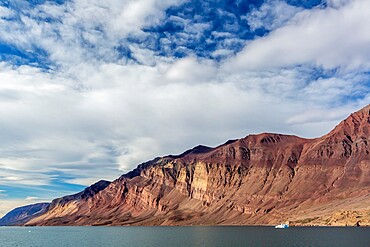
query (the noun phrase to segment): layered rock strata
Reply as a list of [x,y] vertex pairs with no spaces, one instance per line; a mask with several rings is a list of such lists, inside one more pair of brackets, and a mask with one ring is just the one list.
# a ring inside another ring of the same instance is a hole
[[142,164],[132,171],[90,193],[78,196],[66,197],[54,200],[44,213],[27,221],[25,225],[216,225],[275,224],[287,221],[297,225],[369,225],[370,195],[370,105],[352,114],[325,136],[314,139],[306,139],[295,136],[269,133],[248,136],[242,139],[229,141],[215,148],[198,146],[180,155],[161,157]]

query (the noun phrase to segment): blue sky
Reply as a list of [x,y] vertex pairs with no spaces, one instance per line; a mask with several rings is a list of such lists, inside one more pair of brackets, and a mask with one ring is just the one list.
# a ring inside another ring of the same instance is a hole
[[369,103],[370,69],[370,2],[366,0],[238,0],[234,1],[166,0],[84,0],[46,1],[0,0],[0,215],[16,206],[42,201],[79,191],[88,185],[100,179],[112,180],[144,161],[167,154],[177,154],[199,144],[214,146],[231,139],[243,137],[251,133],[276,132],[312,137],[323,135],[349,114]]

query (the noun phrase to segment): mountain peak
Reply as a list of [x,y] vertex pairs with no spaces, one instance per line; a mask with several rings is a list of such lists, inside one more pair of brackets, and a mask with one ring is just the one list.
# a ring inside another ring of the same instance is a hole
[[175,158],[179,158],[192,154],[199,154],[206,153],[212,150],[213,148],[207,146],[201,145],[197,145],[199,146],[195,146],[195,147],[184,152],[179,155],[171,156]]
[[348,118],[343,121],[347,121],[346,120],[351,118],[355,118],[359,120],[363,120],[365,118],[366,118],[365,120],[369,120],[370,112],[370,104],[357,111],[351,114]]
[[354,139],[361,137],[368,136],[370,133],[370,104],[363,108],[351,114],[344,120],[339,123],[327,136],[333,135],[343,134],[347,136],[351,136]]
[[360,112],[367,111],[369,114],[370,108],[370,104],[368,104],[368,105],[364,107],[358,111],[356,112]]
[[[206,224],[211,225],[224,224],[274,224],[287,220],[300,224],[329,224],[328,218],[340,211],[353,209],[367,210],[370,202],[370,138],[370,104],[359,111],[353,113],[339,124],[328,134],[320,138],[306,139],[295,136],[272,133],[263,133],[228,142],[214,148],[199,145],[179,155],[160,157],[141,164],[135,169],[112,182],[101,181],[72,196],[55,199],[43,214],[29,218],[25,225],[183,225]],[[346,219],[346,224],[356,225],[360,224],[370,225],[370,216],[367,221]],[[362,211],[364,215],[368,215],[368,211]]]

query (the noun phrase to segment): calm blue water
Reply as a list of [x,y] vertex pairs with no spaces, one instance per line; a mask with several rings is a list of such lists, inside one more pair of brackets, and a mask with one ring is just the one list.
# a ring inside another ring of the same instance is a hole
[[210,246],[214,247],[219,246],[245,246],[272,247],[276,246],[319,247],[323,246],[328,247],[370,247],[370,228],[311,227],[292,227],[288,229],[275,229],[272,227],[0,227],[0,247],[41,247],[45,246],[50,247],[79,247],[102,246],[106,247],[125,246],[133,247],[136,246],[144,247],[149,246],[180,246],[194,246],[205,247]]

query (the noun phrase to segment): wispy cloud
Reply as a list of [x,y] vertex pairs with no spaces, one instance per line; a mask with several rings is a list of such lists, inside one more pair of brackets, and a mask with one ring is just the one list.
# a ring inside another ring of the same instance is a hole
[[25,198],[25,200],[30,201],[35,201],[41,199],[39,197],[35,197],[29,196]]
[[8,18],[14,15],[14,13],[11,9],[1,6],[0,7],[0,17],[1,19]]
[[242,18],[248,21],[248,24],[252,30],[263,29],[269,30],[273,30],[278,28],[284,25],[294,17],[298,13],[304,10],[304,8],[290,5],[284,1],[274,0],[269,0],[263,4],[259,8],[255,8],[245,16],[242,16]]

